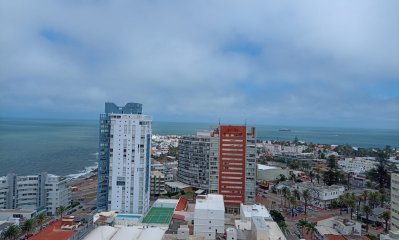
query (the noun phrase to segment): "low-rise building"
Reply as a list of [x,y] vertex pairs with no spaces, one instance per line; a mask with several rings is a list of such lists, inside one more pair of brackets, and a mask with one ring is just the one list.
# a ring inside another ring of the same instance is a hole
[[165,175],[158,171],[152,171],[151,174],[151,178],[150,185],[151,195],[156,196],[158,196],[166,193],[165,186]]
[[317,222],[317,224],[316,228],[318,232],[318,234],[321,238],[325,236],[326,235],[337,235],[342,236],[340,235],[353,236],[355,235],[360,236],[361,234],[361,223],[347,219],[342,218],[338,217],[331,217],[333,218],[324,219]]
[[198,236],[202,236],[206,239],[212,240],[216,238],[216,233],[224,233],[225,229],[224,224],[224,214],[225,210],[223,196],[216,194],[211,194],[207,195],[201,195],[197,196],[194,215],[194,235]]
[[9,209],[0,209],[0,221],[9,221],[15,219],[21,219],[25,220],[34,218],[36,216],[37,212],[34,210],[27,210]]
[[376,162],[359,157],[355,157],[357,158],[345,158],[345,160],[340,160],[337,162],[340,167],[344,172],[349,173],[353,173],[357,174],[367,172],[371,170],[376,167]]
[[71,199],[71,189],[67,184],[69,180],[65,178],[45,173],[42,173],[37,175],[19,176],[12,174],[2,177],[0,177],[0,209],[14,209],[35,210],[41,208],[45,208],[48,214],[55,214],[58,207],[62,205],[67,206]]
[[240,219],[243,220],[251,220],[252,217],[257,216],[261,217],[265,219],[270,220],[272,219],[270,214],[269,212],[264,205],[258,204],[251,205],[247,205],[241,204],[240,207]]
[[345,187],[340,185],[334,185],[328,186],[320,184],[310,182],[306,182],[294,183],[291,181],[285,181],[279,183],[276,187],[277,191],[281,194],[284,187],[287,187],[291,192],[296,189],[302,192],[308,189],[312,197],[312,204],[321,207],[327,207],[327,205],[331,203],[331,201],[336,199],[340,196],[344,194],[345,190]]
[[171,182],[165,182],[165,190],[172,193],[184,191],[186,192],[191,190],[192,189],[191,186],[181,182],[175,181]]

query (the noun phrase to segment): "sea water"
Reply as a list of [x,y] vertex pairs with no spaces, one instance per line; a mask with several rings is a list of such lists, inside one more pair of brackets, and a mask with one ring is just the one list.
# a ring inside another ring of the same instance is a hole
[[[29,119],[0,119],[0,177],[9,173],[15,173],[21,175],[35,174],[45,172],[64,176],[69,175],[75,177],[90,171],[94,169],[97,163],[98,141],[98,120],[61,120]],[[358,147],[384,147],[388,145],[399,148],[399,129],[365,129],[343,128],[276,126],[255,125],[258,139],[292,140],[296,137],[302,141],[329,144],[348,144]],[[164,135],[191,135],[199,131],[213,129],[218,124],[200,123],[188,123],[158,122],[154,121],[153,126],[153,133]],[[278,131],[283,128],[287,128],[291,131]]]

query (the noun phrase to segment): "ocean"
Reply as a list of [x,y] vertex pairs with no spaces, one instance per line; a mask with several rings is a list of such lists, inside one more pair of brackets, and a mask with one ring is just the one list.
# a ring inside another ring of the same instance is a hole
[[[65,176],[77,176],[95,168],[98,149],[98,121],[92,120],[56,120],[34,119],[0,119],[0,177],[12,172],[21,175],[36,174],[40,172],[45,172]],[[358,147],[384,147],[388,145],[399,148],[399,129],[392,130],[384,129],[365,129],[343,128],[276,126],[256,125],[258,139],[292,140],[297,136],[299,140],[308,142],[330,144],[348,144]],[[218,124],[196,123],[153,122],[153,134],[170,135],[189,135],[194,134],[198,131],[211,129]],[[283,128],[287,128],[292,131],[278,131]]]

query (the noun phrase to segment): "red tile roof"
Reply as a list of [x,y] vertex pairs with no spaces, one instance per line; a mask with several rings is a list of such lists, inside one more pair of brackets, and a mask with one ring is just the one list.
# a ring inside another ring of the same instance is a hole
[[188,204],[188,200],[185,198],[180,198],[178,203],[175,209],[175,211],[182,211],[186,210],[187,204]]

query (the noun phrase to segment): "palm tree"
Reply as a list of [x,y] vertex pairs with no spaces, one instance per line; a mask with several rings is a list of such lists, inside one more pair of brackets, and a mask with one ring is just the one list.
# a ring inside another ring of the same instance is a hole
[[316,227],[317,223],[309,223],[308,225],[307,223],[306,230],[307,234],[311,233],[310,234],[312,240],[313,238],[313,234],[317,231]]
[[295,196],[291,196],[289,199],[289,202],[292,206],[292,217],[294,214],[294,209],[298,208],[297,207],[297,198]]
[[306,227],[309,223],[305,220],[302,219],[300,220],[296,223],[296,225],[301,231],[302,236],[303,234],[303,229],[306,228]]
[[299,190],[295,189],[293,191],[293,195],[297,200],[301,200],[300,199],[301,194]]
[[384,193],[380,193],[379,198],[381,208],[382,207],[384,207],[384,202],[389,200],[388,196]]
[[338,198],[338,203],[340,210],[340,215],[342,215],[342,211],[345,201],[343,194],[342,196],[341,194]]
[[37,215],[36,218],[37,225],[41,226],[40,227],[40,231],[42,228],[42,226],[46,219],[47,218],[45,214],[43,213],[41,213]]
[[57,215],[60,215],[60,219],[62,219],[63,215],[67,209],[66,208],[66,207],[62,205],[58,207],[57,210]]
[[33,219],[30,219],[26,220],[23,224],[21,229],[24,234],[28,234],[34,231],[35,227],[35,221]]
[[385,222],[385,232],[388,233],[388,222],[390,219],[390,212],[386,211],[379,217],[382,218]]
[[307,207],[308,201],[310,201],[312,197],[311,193],[310,193],[309,189],[307,189],[302,192],[302,196],[304,201],[304,212],[306,216],[307,213]]
[[21,230],[18,226],[14,225],[12,225],[10,226],[2,232],[2,238],[4,238],[6,240],[13,240],[17,239],[17,238],[21,232]]
[[319,174],[315,174],[317,175],[315,176],[317,180],[317,183],[320,184],[320,175]]
[[380,199],[379,195],[381,195],[377,192],[373,192],[369,193],[368,199],[369,205],[372,207],[370,208],[375,208],[375,206],[379,204],[379,197]]
[[364,203],[364,206],[366,204],[368,197],[369,193],[366,189],[362,194],[363,199]]
[[289,191],[288,187],[284,187],[282,190],[284,198],[284,207],[286,207],[286,202],[290,195],[290,189]]
[[366,217],[366,232],[368,232],[369,218],[370,213],[371,215],[372,209],[369,205],[364,205],[363,208],[363,212],[365,213]]
[[313,178],[315,177],[315,173],[314,175],[313,171],[310,171],[309,173],[309,177],[312,184],[313,182]]
[[357,209],[357,218],[359,218],[360,213],[360,209],[361,203],[363,199],[362,195],[358,195],[356,198],[357,202],[358,202]]

